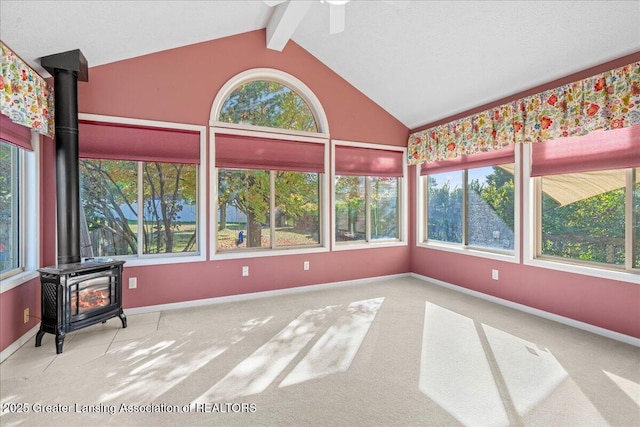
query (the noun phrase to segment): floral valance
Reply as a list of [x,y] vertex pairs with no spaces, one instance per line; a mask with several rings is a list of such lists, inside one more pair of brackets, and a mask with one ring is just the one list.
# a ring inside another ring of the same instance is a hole
[[54,130],[54,100],[53,91],[44,79],[32,69],[10,49],[5,44],[0,42],[1,48],[1,75],[0,85],[2,90],[0,104],[0,113],[20,125],[33,129],[42,134],[53,138]]
[[598,129],[608,130],[640,124],[640,61],[604,73],[521,99],[445,124],[411,134],[409,138],[409,165],[448,159],[501,148],[516,143],[533,143],[563,137],[583,135]]

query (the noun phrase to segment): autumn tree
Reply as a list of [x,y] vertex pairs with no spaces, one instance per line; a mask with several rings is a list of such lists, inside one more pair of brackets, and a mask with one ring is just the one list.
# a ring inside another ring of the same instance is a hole
[[[266,170],[249,170],[219,169],[218,176],[219,230],[224,230],[227,226],[226,211],[228,206],[234,206],[247,216],[247,247],[262,247],[262,229],[270,222],[270,215],[277,215],[276,220],[281,221],[288,219],[300,221],[304,218],[318,218],[318,189],[317,174],[294,172],[274,171],[276,206],[276,212],[271,212],[271,172]],[[222,107],[219,120],[223,122],[292,130],[314,132],[318,131],[314,116],[303,98],[289,88],[277,82],[257,80],[242,85],[231,93]]]
[[11,268],[14,261],[11,256],[14,252],[12,235],[14,232],[13,228],[15,223],[13,208],[15,200],[12,193],[14,189],[13,180],[14,175],[12,172],[12,154],[15,149],[13,146],[2,142],[0,145],[0,243],[2,255],[0,259],[0,271]]
[[[181,227],[177,219],[185,204],[195,204],[196,186],[196,165],[149,162],[142,162],[143,188],[138,189],[138,162],[84,159],[80,161],[82,203],[89,229],[93,231],[92,241],[95,253],[99,255],[116,255],[137,254],[139,245],[137,231],[131,224],[143,227],[143,253],[168,253],[176,251],[174,233]],[[197,233],[194,229],[183,248],[183,252],[193,250]],[[142,191],[143,203],[141,213],[138,208],[138,191]]]

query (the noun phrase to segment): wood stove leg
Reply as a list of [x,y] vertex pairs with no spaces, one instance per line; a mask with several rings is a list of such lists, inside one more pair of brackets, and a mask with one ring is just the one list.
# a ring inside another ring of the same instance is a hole
[[63,332],[58,331],[56,334],[56,353],[60,355],[63,351],[63,346],[65,337],[65,333]]
[[119,317],[122,323],[123,328],[127,328],[127,320],[125,315],[122,311],[119,315]]
[[40,347],[42,343],[42,339],[45,333],[42,329],[42,325],[36,335],[36,338],[35,347]]

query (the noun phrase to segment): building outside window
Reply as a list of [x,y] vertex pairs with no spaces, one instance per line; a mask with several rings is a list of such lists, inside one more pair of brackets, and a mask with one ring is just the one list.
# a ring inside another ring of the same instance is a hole
[[468,156],[451,161],[443,161],[436,164],[424,164],[421,169],[422,209],[424,213],[422,243],[433,243],[509,255],[514,254],[517,240],[516,213],[517,198],[514,172],[516,166],[514,160],[514,146],[505,149]]

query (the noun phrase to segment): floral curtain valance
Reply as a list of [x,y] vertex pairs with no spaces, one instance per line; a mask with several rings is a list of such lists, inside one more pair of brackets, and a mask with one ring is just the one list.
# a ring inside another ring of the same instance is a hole
[[409,155],[409,165],[448,159],[501,148],[516,143],[533,143],[563,137],[583,135],[598,129],[608,130],[640,124],[640,61],[601,74],[521,99],[445,124],[411,134],[408,141]]
[[1,76],[0,84],[2,92],[0,103],[0,113],[8,117],[15,123],[35,130],[41,134],[52,137],[54,133],[54,100],[53,91],[44,79],[32,69],[8,47],[0,41],[1,51]]

